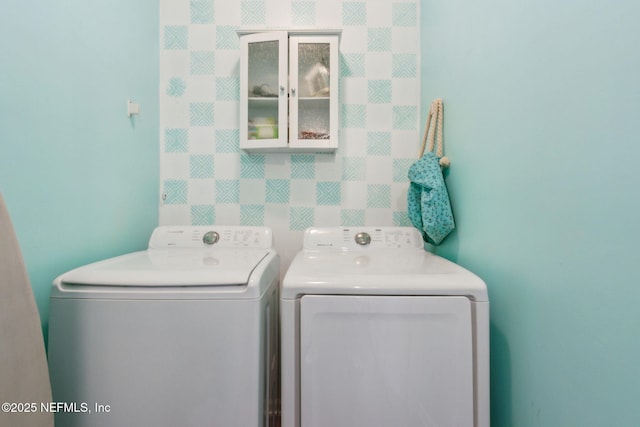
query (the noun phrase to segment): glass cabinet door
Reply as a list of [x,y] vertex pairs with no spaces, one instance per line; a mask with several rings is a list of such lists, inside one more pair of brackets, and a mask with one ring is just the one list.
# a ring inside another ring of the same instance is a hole
[[337,147],[338,89],[338,50],[337,37],[331,36],[314,37],[308,36],[290,38],[290,110],[290,147],[328,149]]
[[287,35],[286,31],[248,35],[242,38],[241,48],[240,105],[240,139],[242,148],[251,149],[286,147],[288,130],[287,117],[287,62],[288,56]]

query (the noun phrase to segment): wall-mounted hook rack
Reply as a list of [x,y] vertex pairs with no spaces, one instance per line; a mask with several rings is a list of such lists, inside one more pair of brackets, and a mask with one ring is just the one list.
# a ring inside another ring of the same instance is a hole
[[140,113],[140,108],[139,104],[135,103],[130,100],[128,100],[127,107],[127,117],[131,117],[132,115],[136,115]]

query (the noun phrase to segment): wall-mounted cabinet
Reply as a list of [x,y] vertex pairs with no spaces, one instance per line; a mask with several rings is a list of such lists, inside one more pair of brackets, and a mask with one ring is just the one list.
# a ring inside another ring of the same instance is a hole
[[271,31],[240,35],[241,47],[240,72],[240,148],[249,151],[313,151],[324,152],[336,150],[338,145],[339,110],[338,93],[338,50],[339,32],[303,33],[291,31]]

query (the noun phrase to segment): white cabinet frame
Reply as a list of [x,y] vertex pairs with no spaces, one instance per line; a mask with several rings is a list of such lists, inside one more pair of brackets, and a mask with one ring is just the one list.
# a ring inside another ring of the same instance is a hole
[[[299,31],[278,31],[257,32],[243,31],[238,32],[241,42],[240,71],[240,148],[249,152],[334,152],[338,146],[339,122],[339,30]],[[269,97],[255,96],[255,80],[252,76],[250,54],[251,44],[264,42],[278,43],[278,82],[276,88],[269,87]],[[308,76],[299,76],[299,54],[306,44],[327,45],[327,53],[325,74],[327,86],[324,90],[310,95],[307,89],[299,86],[299,82],[309,80]],[[275,115],[271,113],[267,124],[259,123],[257,131],[251,111],[259,113],[263,109],[273,113],[277,107],[277,125],[273,124]],[[317,121],[323,130],[319,131],[311,125]],[[259,127],[266,126],[266,130]]]

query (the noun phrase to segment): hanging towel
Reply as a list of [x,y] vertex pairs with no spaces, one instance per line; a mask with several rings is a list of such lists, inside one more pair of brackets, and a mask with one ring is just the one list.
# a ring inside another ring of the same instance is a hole
[[[410,183],[408,194],[408,212],[411,223],[422,232],[424,241],[434,245],[439,245],[444,239],[455,227],[454,220],[447,189],[444,180],[441,168],[450,166],[447,158],[443,156],[442,135],[443,108],[441,99],[436,99],[432,104],[428,115],[419,158],[409,169],[408,176]],[[434,143],[437,134],[437,150],[434,153]],[[425,145],[428,140],[428,147],[425,152]]]
[[[4,405],[0,413],[0,426],[23,427],[53,427],[54,421],[53,414],[41,410],[41,403],[52,402],[51,390],[40,319],[15,233],[3,199],[0,193],[0,404]],[[25,404],[30,404],[29,408],[25,409]]]

